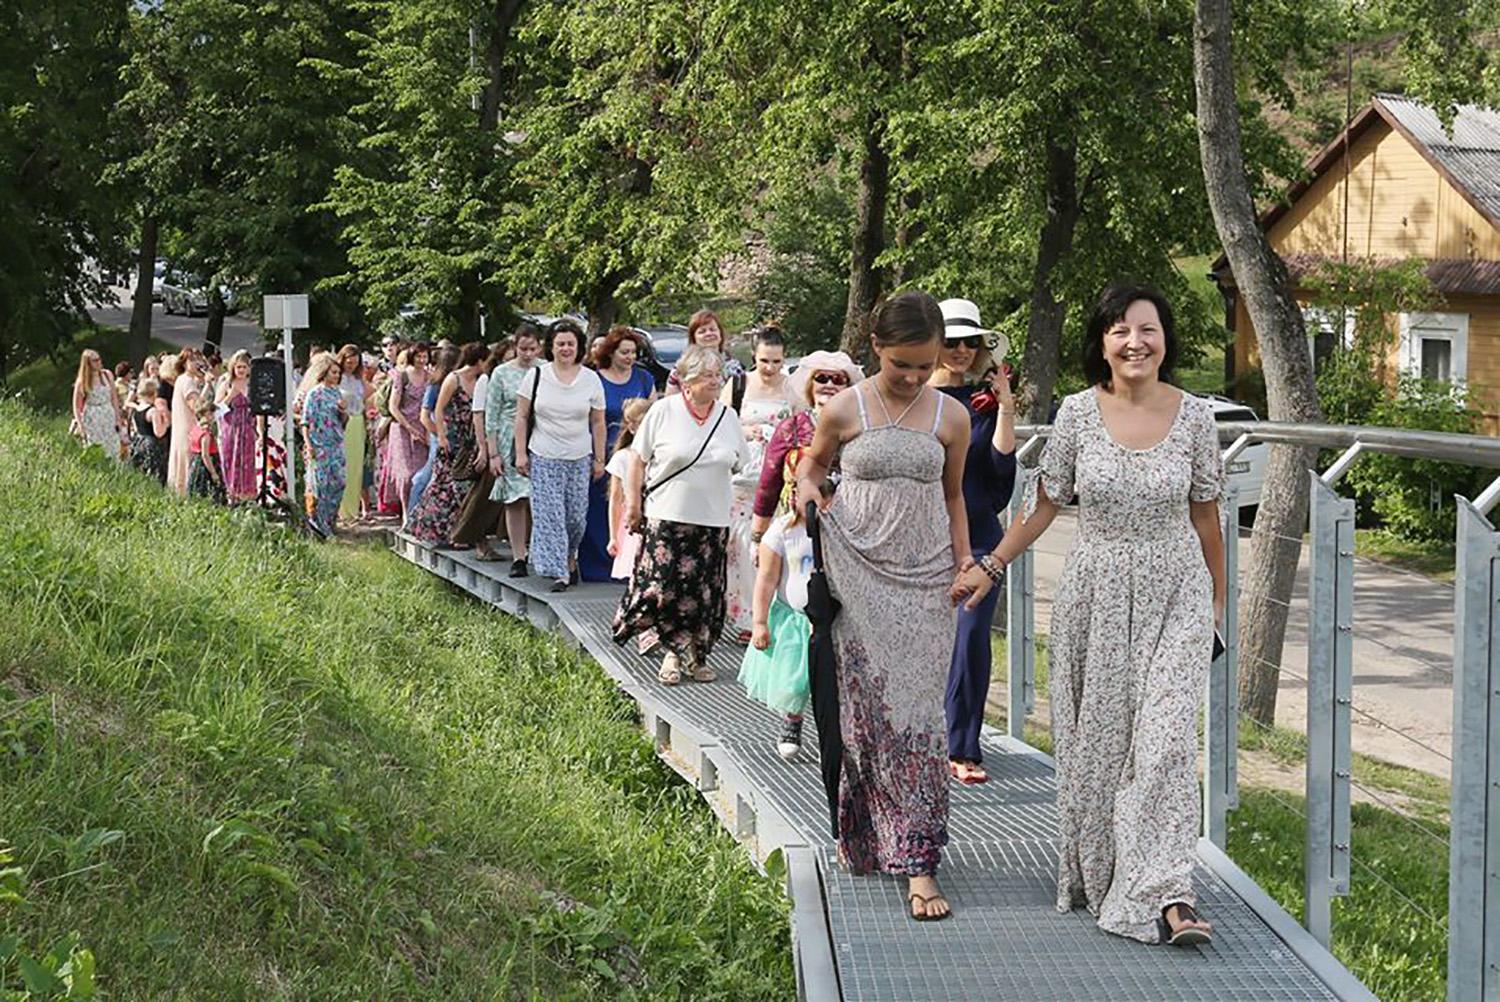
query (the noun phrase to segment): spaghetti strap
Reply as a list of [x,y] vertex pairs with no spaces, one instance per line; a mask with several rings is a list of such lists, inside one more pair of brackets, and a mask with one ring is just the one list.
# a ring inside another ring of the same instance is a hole
[[866,431],[870,430],[865,404],[860,385],[856,384],[854,388],[861,422],[861,431]]
[[940,429],[945,394],[938,392],[936,398],[935,416],[931,433],[936,437]]

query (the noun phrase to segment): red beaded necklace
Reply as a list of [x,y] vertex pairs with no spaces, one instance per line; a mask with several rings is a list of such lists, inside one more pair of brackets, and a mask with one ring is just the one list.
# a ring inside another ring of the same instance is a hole
[[708,417],[712,415],[714,407],[713,402],[710,403],[707,409],[701,417],[694,407],[690,397],[684,392],[683,399],[686,407],[690,415],[700,427],[707,422]]

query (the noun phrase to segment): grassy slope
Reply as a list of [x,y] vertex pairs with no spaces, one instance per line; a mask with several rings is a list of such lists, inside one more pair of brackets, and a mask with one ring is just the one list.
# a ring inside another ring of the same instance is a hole
[[777,999],[793,995],[784,901],[773,881],[760,877],[692,791],[662,767],[632,720],[630,706],[596,668],[372,547],[318,546],[288,539],[253,518],[174,499],[101,458],[83,457],[50,420],[3,402],[0,406],[0,691],[0,831],[25,869],[27,906],[0,911],[0,926],[38,951],[72,929],[96,952],[102,983],[118,998],[612,998]]
[[[70,404],[72,382],[76,374],[79,354],[87,347],[99,351],[106,367],[112,370],[116,363],[125,359],[123,347],[125,332],[118,327],[82,328],[76,335],[71,348],[61,352],[58,361],[45,357],[35,360],[12,373],[4,386],[6,395],[18,395],[36,407],[49,412],[67,413]],[[153,337],[150,350],[154,353],[175,352],[178,347]]]

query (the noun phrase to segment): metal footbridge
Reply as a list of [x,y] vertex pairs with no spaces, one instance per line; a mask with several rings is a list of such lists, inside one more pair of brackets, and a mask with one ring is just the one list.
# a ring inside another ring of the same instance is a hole
[[610,623],[622,588],[592,583],[553,595],[541,578],[509,579],[509,563],[478,562],[469,552],[434,550],[400,533],[392,535],[394,552],[476,597],[585,651],[639,706],[640,717],[660,756],[695,787],[760,864],[779,851],[785,862],[799,997],[816,1002],[1004,1000],[1097,1002],[1359,1000],[1375,997],[1208,839],[1200,840],[1195,880],[1203,913],[1215,924],[1214,943],[1197,949],[1148,946],[1102,933],[1085,910],[1061,915],[1054,909],[1056,860],[1053,766],[1047,755],[988,727],[982,741],[991,782],[974,788],[953,784],[949,838],[938,877],[955,914],[943,923],[919,923],[908,918],[904,880],[885,876],[851,877],[839,867],[829,833],[810,717],[802,762],[786,764],[774,752],[780,717],[746,698],[736,681],[742,647],[729,641],[719,644],[712,659],[719,681],[666,687],[656,681],[656,663],[611,640]]

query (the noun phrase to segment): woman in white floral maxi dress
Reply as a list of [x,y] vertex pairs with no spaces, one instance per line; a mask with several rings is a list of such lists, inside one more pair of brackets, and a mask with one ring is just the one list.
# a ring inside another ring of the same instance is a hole
[[991,556],[961,578],[954,593],[972,598],[987,591],[1007,563],[1043,532],[1061,504],[1078,497],[1078,530],[1054,597],[1050,650],[1052,726],[1057,766],[1059,835],[1058,910],[1086,905],[1106,931],[1145,942],[1206,943],[1212,928],[1195,913],[1192,875],[1199,824],[1196,717],[1225,591],[1219,505],[1224,480],[1214,417],[1208,403],[1166,383],[1176,351],[1169,308],[1156,292],[1138,288],[1107,291],[1085,337],[1085,371],[1094,385],[1063,400],[1018,523]]

